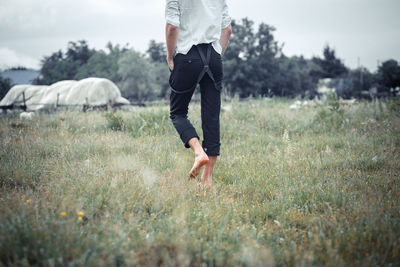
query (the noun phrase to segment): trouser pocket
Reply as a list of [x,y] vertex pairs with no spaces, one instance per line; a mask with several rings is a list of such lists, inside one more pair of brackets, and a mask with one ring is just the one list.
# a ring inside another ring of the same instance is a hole
[[200,59],[188,56],[189,55],[177,54],[174,59],[174,68],[170,74],[169,83],[172,88],[177,92],[184,91],[188,90],[192,88],[196,85],[198,77],[203,67]]

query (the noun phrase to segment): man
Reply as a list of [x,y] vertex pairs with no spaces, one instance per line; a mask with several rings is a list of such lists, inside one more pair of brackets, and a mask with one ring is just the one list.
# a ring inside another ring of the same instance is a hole
[[[189,173],[190,178],[193,179],[200,174],[201,169],[204,165],[204,169],[201,179],[201,184],[212,186],[212,174],[217,158],[220,154],[220,128],[219,121],[223,72],[222,65],[222,57],[227,47],[231,32],[231,21],[228,11],[226,0],[166,0],[166,28],[167,62],[171,72],[169,83],[172,89],[170,99],[170,118],[186,148],[190,147],[193,151],[195,158],[193,166]],[[201,145],[195,129],[187,118],[189,103],[198,83],[200,84],[201,100],[201,114],[203,135],[204,139]]]

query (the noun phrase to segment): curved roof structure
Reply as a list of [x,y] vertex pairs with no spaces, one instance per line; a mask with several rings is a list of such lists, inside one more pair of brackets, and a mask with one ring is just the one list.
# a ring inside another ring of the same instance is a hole
[[97,106],[110,104],[114,105],[117,104],[122,105],[131,103],[128,100],[122,97],[119,88],[110,80],[102,78],[88,78],[78,81],[68,80],[55,83],[49,86],[27,85],[17,85],[11,88],[5,97],[1,100],[0,105],[3,106],[13,105],[23,105],[23,93],[25,94],[25,98],[27,109],[33,111],[47,109],[59,105],[82,105],[87,104],[91,106]]

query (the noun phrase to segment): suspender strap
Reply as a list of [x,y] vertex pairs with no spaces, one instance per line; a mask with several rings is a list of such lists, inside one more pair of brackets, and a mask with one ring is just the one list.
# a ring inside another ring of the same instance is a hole
[[209,66],[211,58],[211,44],[208,44],[207,47],[207,54],[205,58],[205,56],[201,49],[200,49],[198,45],[196,45],[196,47],[200,56],[202,62],[204,66],[202,71],[200,73],[196,83],[193,87],[187,90],[181,91],[177,91],[172,88],[170,89],[174,92],[178,94],[182,94],[190,92],[195,89],[197,85],[202,79],[206,73],[207,73],[214,83],[215,83],[215,80],[213,75],[211,71]]
[[211,55],[211,44],[208,44],[207,47],[207,57],[205,57],[203,52],[202,51],[199,47],[200,46],[196,46],[202,61],[204,65],[203,69],[199,76],[198,82],[197,82],[198,84],[205,74],[206,73],[208,74],[211,79],[215,82],[214,76],[210,70],[209,63],[210,65]]

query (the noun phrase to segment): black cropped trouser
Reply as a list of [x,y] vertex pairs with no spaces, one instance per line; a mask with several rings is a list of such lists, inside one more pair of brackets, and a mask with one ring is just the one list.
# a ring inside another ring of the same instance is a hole
[[[188,107],[195,89],[199,76],[204,67],[204,64],[197,49],[194,45],[186,55],[181,54],[177,54],[174,59],[174,69],[171,73],[169,81],[170,85],[173,89],[170,96],[170,118],[180,137],[186,148],[190,148],[188,141],[193,138],[200,139],[195,129],[188,119]],[[214,80],[206,73],[199,82],[201,95],[201,115],[203,135],[204,138],[202,144],[204,151],[210,156],[218,156],[220,153],[220,118],[221,96],[223,73],[221,54],[218,54],[211,46],[211,55],[209,65],[210,70],[212,73]],[[208,44],[199,44],[199,48],[206,54]]]

